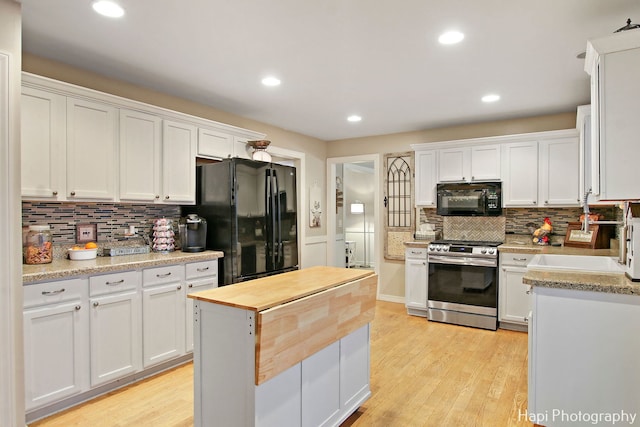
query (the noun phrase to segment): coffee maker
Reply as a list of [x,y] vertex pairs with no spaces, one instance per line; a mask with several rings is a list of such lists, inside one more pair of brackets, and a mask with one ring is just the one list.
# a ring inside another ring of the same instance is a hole
[[205,219],[200,217],[196,214],[188,214],[187,216],[180,219],[179,226],[179,231],[181,242],[181,250],[184,252],[201,252],[205,250],[206,246],[207,224]]

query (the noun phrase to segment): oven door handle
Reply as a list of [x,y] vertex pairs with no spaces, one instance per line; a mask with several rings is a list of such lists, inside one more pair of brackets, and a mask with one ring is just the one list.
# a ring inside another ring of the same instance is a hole
[[472,258],[470,257],[454,257],[428,256],[428,263],[439,264],[449,264],[470,266],[493,267],[497,267],[497,261],[494,259]]

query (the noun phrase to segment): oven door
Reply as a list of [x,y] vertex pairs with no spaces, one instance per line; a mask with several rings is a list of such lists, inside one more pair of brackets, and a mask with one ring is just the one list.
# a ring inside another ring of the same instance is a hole
[[497,312],[498,279],[497,270],[497,260],[456,256],[434,256],[430,255],[428,263],[429,267],[428,298],[430,308],[435,302],[450,303],[447,305],[457,305],[478,307],[478,314],[493,314]]

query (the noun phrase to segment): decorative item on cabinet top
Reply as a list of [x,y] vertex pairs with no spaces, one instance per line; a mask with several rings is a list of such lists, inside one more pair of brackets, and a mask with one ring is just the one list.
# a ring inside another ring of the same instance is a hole
[[254,160],[258,160],[267,162],[271,162],[272,159],[270,154],[267,151],[268,146],[270,145],[271,141],[267,140],[253,140],[251,141],[247,141],[247,145],[253,149],[252,158]]

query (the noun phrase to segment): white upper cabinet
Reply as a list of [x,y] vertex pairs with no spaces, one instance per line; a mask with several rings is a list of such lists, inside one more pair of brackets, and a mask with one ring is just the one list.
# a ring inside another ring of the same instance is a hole
[[471,181],[484,181],[499,180],[501,177],[501,148],[499,144],[494,144],[488,145],[471,146]]
[[64,200],[66,193],[66,155],[66,100],[64,96],[28,87],[22,87],[21,109],[22,125],[21,130],[22,184],[22,197],[55,200]]
[[197,128],[189,124],[165,120],[163,124],[162,153],[162,191],[164,203],[195,203],[195,157],[197,137]]
[[503,168],[502,173],[503,179],[502,194],[504,207],[537,207],[538,189],[538,142],[534,140],[528,141],[507,143],[502,146]]
[[217,159],[235,156],[251,158],[245,143],[251,139],[264,139],[264,134],[169,110],[22,72],[21,146],[22,196],[24,200],[71,201],[112,201],[181,204],[195,204],[195,159],[197,155]]
[[152,202],[159,199],[160,189],[160,168],[162,120],[156,116],[136,111],[120,109],[120,137],[119,141],[120,155],[119,172],[120,170],[119,198],[123,201],[141,201]]
[[415,155],[415,202],[417,206],[436,207],[436,189],[437,179],[436,168],[437,150],[416,150]]
[[619,200],[640,199],[640,169],[637,164],[640,153],[640,146],[638,138],[640,127],[638,100],[640,96],[640,80],[637,75],[640,68],[640,31],[630,30],[587,42],[587,55],[585,61],[585,69],[591,76],[592,191],[602,200]]
[[499,180],[501,175],[501,152],[499,143],[498,144],[484,145],[448,148],[438,150],[438,182],[454,182],[467,181],[465,182]]
[[438,152],[438,182],[459,181],[470,180],[470,147],[456,147],[458,148],[444,149],[440,149]]
[[577,136],[539,141],[539,161],[540,165],[539,200],[544,206],[580,206],[580,173],[579,140]]
[[67,98],[67,199],[91,199],[112,201],[116,199],[115,187],[116,183],[115,164],[117,136],[117,110],[109,105],[81,99]]
[[229,157],[233,154],[233,136],[223,132],[204,128],[200,128],[198,131],[197,155],[201,157],[223,159]]

